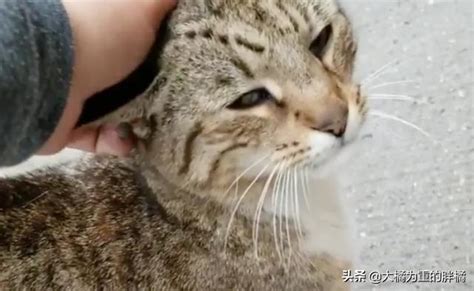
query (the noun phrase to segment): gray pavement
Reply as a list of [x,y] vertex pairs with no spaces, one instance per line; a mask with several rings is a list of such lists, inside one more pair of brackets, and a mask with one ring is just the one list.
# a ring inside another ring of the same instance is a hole
[[[349,209],[356,217],[359,236],[362,244],[362,265],[356,268],[368,271],[416,271],[421,270],[444,271],[467,271],[467,284],[399,284],[385,283],[377,286],[369,283],[354,284],[356,290],[474,290],[473,238],[474,188],[473,95],[474,41],[473,4],[472,0],[341,0],[354,23],[357,35],[360,40],[357,76],[362,79],[389,62],[396,61],[379,78],[370,83],[369,87],[407,79],[414,83],[396,84],[370,89],[370,93],[405,95],[415,98],[417,102],[378,100],[371,101],[372,109],[398,116],[422,128],[433,137],[428,138],[414,129],[395,121],[371,117],[365,131],[373,136],[364,142],[360,155],[355,156],[349,166],[345,169],[343,182],[348,204],[355,204]],[[34,166],[40,166],[50,159],[34,159],[28,165],[8,171],[15,172]],[[72,154],[68,152],[61,154],[59,159],[69,158]]]
[[392,81],[411,80],[417,83],[395,84],[372,89],[370,93],[408,95],[416,99],[417,103],[398,101],[374,100],[370,103],[372,109],[395,115],[421,127],[431,135],[432,139],[426,137],[415,130],[398,122],[372,117],[366,129],[373,137],[364,142],[361,155],[354,158],[350,166],[345,172],[344,184],[349,201],[353,202],[360,238],[362,242],[362,269],[369,271],[463,270],[467,272],[467,284],[382,284],[378,286],[368,283],[354,285],[360,290],[473,290],[474,275],[473,254],[473,192],[474,149],[473,136],[473,95],[474,41],[473,4],[471,0],[448,1],[424,0],[399,1],[393,0],[346,0],[342,1],[353,21],[360,41],[357,75],[362,79],[388,62],[397,60],[381,77],[369,84],[374,86]]

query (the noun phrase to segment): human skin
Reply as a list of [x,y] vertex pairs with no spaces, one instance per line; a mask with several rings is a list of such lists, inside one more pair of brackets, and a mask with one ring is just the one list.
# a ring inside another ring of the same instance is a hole
[[72,30],[75,55],[73,73],[68,99],[62,116],[55,130],[44,146],[40,149],[39,154],[54,154],[67,147],[93,152],[113,154],[121,156],[127,155],[134,146],[133,137],[129,136],[125,137],[120,135],[114,124],[106,124],[102,126],[75,128],[85,102],[92,95],[119,82],[128,76],[145,58],[156,38],[156,33],[163,18],[176,5],[176,0],[89,0],[83,1],[63,0],[64,6],[69,17]]

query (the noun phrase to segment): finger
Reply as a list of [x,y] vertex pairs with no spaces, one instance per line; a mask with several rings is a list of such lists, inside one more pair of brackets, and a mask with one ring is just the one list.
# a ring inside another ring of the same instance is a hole
[[78,130],[73,134],[73,138],[68,146],[68,147],[101,154],[110,154],[120,156],[127,156],[133,148],[135,143],[133,138],[120,136],[115,127],[111,126],[104,126],[100,128],[83,128]]
[[103,127],[100,132],[97,140],[96,147],[96,152],[100,154],[111,154],[119,156],[127,156],[133,148],[134,144],[132,140],[121,136],[119,134],[115,127]]

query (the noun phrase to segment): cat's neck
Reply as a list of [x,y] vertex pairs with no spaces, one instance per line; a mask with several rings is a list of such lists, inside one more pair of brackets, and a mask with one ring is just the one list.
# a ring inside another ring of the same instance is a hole
[[256,226],[259,225],[259,235],[261,240],[273,243],[274,237],[289,228],[295,241],[293,246],[311,254],[326,254],[344,261],[352,261],[357,251],[354,245],[354,228],[349,223],[345,207],[346,202],[341,199],[335,179],[306,177],[303,184],[289,179],[269,185],[265,176],[256,181],[248,179],[240,179],[238,183],[228,182],[225,187],[214,189],[199,189],[195,191],[190,191],[183,189],[169,181],[157,169],[149,169],[142,170],[147,183],[152,190],[169,211],[177,213],[179,218],[184,211],[202,226],[215,225],[221,234],[220,238],[224,240],[224,232],[229,231],[229,227],[236,227],[242,230],[241,234],[253,238]]

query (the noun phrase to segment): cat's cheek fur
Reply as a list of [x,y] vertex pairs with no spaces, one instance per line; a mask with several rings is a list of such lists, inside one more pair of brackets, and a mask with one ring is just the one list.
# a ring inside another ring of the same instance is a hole
[[358,106],[352,102],[349,102],[349,109],[348,120],[345,134],[344,139],[345,142],[352,142],[358,138],[363,122],[363,117],[359,112]]
[[310,134],[308,138],[309,144],[311,147],[311,161],[314,166],[318,168],[321,164],[330,159],[335,155],[336,155],[341,146],[339,140],[332,135],[327,133],[323,133],[315,131]]

